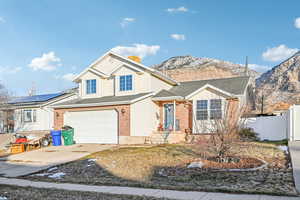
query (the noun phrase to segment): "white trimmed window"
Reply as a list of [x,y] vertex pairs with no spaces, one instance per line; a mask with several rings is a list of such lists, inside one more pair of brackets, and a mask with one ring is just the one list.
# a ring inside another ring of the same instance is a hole
[[210,120],[222,119],[222,100],[220,99],[212,99],[210,100],[197,100],[196,103],[196,119],[199,120],[205,120],[212,119]]
[[119,82],[120,80],[119,85],[120,91],[129,91],[133,89],[132,79],[132,75],[122,75],[121,77],[120,75]]
[[90,80],[86,80],[86,94],[95,94],[96,92],[96,79],[92,79]]
[[36,122],[36,110],[34,109],[25,109],[27,110],[23,110],[21,113],[21,121],[26,123],[35,122]]
[[218,119],[222,119],[222,100],[220,99],[211,99],[210,102],[210,119],[214,120]]
[[196,119],[199,120],[207,120],[208,118],[208,100],[197,100],[196,110],[197,108],[196,115]]

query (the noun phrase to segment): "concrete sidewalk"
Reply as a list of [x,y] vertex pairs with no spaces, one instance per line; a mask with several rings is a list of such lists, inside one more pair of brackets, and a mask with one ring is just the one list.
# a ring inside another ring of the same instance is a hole
[[300,197],[282,197],[278,196],[258,195],[234,194],[221,193],[199,192],[180,191],[168,190],[153,189],[139,188],[129,187],[107,186],[102,186],[84,185],[78,184],[60,183],[40,182],[36,182],[27,180],[10,178],[0,178],[0,184],[28,187],[28,186],[38,188],[53,188],[57,189],[77,191],[94,192],[108,193],[113,194],[147,196],[155,197],[160,198],[166,198],[182,200],[300,200]]
[[289,142],[289,149],[291,157],[292,164],[293,168],[293,174],[296,188],[299,193],[300,189],[300,141],[291,141],[293,142]]
[[79,159],[92,153],[108,149],[114,147],[114,145],[87,144],[77,144],[69,146],[52,146],[22,153],[0,158],[0,175],[7,177],[16,177],[25,175],[37,172],[48,168],[57,165],[73,161]]

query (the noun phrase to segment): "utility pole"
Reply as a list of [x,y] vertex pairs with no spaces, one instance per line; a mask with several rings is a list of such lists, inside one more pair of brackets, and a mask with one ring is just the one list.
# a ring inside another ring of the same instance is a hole
[[249,75],[248,70],[248,56],[246,56],[245,69],[245,76],[248,76]]
[[264,95],[262,92],[261,101],[261,115],[265,114],[264,113]]

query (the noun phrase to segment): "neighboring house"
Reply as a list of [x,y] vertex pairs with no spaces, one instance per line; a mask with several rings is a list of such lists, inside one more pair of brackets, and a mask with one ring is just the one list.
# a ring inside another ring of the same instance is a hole
[[76,94],[74,90],[63,92],[50,94],[36,95],[31,96],[17,97],[13,98],[1,107],[2,115],[8,116],[10,117],[2,118],[5,120],[2,120],[3,128],[2,132],[27,132],[48,131],[53,129],[54,121],[54,115],[53,110],[51,107],[52,104],[70,100],[76,97]]
[[161,130],[171,130],[171,135],[175,135],[173,142],[183,140],[185,132],[189,131],[196,134],[201,133],[197,127],[197,122],[207,121],[223,117],[224,106],[228,101],[233,102],[238,106],[241,106],[247,102],[247,92],[249,77],[242,77],[186,82],[178,82],[157,71],[131,59],[118,55],[112,52],[108,52],[98,59],[77,76],[74,80],[79,86],[79,95],[78,99],[56,104],[52,106],[55,112],[54,121],[55,129],[59,129],[66,124],[75,128],[75,141],[78,143],[107,143],[118,144],[143,143],[154,135],[165,133]]

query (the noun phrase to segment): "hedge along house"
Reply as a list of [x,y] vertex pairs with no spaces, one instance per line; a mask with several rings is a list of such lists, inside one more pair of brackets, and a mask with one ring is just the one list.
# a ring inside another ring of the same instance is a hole
[[197,127],[197,121],[208,121],[223,116],[223,106],[230,99],[235,99],[234,103],[240,106],[247,102],[247,92],[249,77],[241,77],[200,81],[184,82],[180,83],[153,69],[145,66],[138,61],[124,57],[112,52],[107,52],[88,67],[73,80],[79,85],[79,98],[53,105],[55,113],[54,118],[54,127],[59,130],[62,126],[67,125],[74,127],[75,131],[74,139],[78,143],[98,143],[121,144],[143,143],[147,140],[154,138],[158,136],[163,137],[165,129],[171,133],[169,142],[177,142],[182,141],[187,131],[197,134],[202,133]]
[[[48,132],[53,129],[54,123],[53,118],[54,120],[54,115],[53,110],[51,106],[55,103],[62,102],[73,99],[76,95],[76,90],[70,90],[68,91],[48,94],[27,96],[21,97],[16,97],[7,102],[6,105],[1,107],[2,113],[11,116],[7,121],[11,122],[9,123],[10,132],[27,133]],[[3,132],[9,132],[7,131],[3,130]]]

